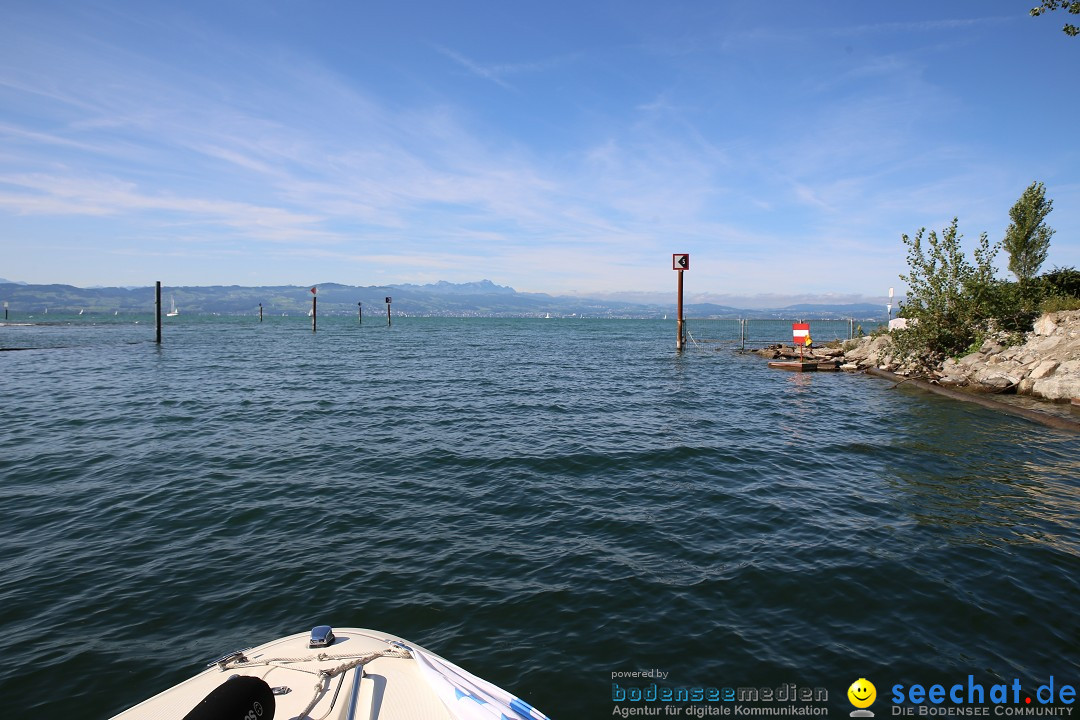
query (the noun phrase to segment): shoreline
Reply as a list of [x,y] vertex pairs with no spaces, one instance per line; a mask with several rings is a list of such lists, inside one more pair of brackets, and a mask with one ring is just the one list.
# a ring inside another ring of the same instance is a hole
[[956,400],[975,404],[1005,414],[1026,419],[1044,425],[1080,434],[1080,418],[1076,419],[1039,410],[1032,409],[995,399],[991,396],[956,390],[931,383],[919,378],[907,377],[876,368],[867,368],[865,372],[876,377],[897,382],[896,387],[903,384]]
[[[975,403],[1004,413],[1080,433],[1080,331],[1080,311],[1061,311],[1041,316],[1019,344],[1010,344],[1006,333],[991,334],[977,350],[961,357],[947,359],[928,374],[920,374],[913,364],[896,355],[888,333],[845,341],[838,347],[814,348],[807,360],[840,362],[840,369],[851,372],[861,371],[958,400]],[[775,346],[751,351],[769,359],[798,359],[797,347]]]

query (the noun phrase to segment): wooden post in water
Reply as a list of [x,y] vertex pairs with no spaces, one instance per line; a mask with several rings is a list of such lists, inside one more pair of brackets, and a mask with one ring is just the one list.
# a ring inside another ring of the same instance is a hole
[[261,302],[259,305],[259,315],[260,323],[263,322],[263,306]]
[[391,325],[391,308],[392,296],[386,296],[385,300],[387,308],[387,319],[388,327],[392,326]]
[[4,301],[4,318],[6,322],[8,319],[8,301]]
[[684,283],[683,272],[679,270],[678,275],[677,321],[677,350],[683,350],[685,345],[684,324],[683,295]]
[[685,331],[683,309],[683,274],[689,267],[689,254],[673,254],[673,269],[677,271],[678,277],[677,316],[677,342],[676,347],[677,351],[682,351],[685,346]]
[[156,281],[155,292],[155,307],[156,329],[156,343],[161,345],[162,339],[161,310],[161,281]]
[[362,302],[358,302],[358,323],[362,325]]

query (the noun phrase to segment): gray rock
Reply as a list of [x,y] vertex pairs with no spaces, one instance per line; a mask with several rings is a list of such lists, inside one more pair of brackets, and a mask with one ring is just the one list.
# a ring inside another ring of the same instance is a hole
[[1060,336],[1038,337],[1031,339],[1025,344],[1025,350],[1036,356],[1043,357],[1049,354],[1053,354],[1056,349],[1064,344],[1068,344],[1067,338]]
[[1035,379],[1031,391],[1033,395],[1052,400],[1064,401],[1076,397],[1080,397],[1080,360],[1069,360],[1060,364],[1052,374],[1040,379]]
[[1065,401],[1075,397],[1080,397],[1080,376],[1064,376],[1054,375],[1045,379],[1032,381],[1031,395],[1050,400]]
[[1018,385],[1020,379],[1003,373],[987,374],[982,377],[978,378],[978,382],[985,387],[995,389],[1003,389]]
[[1028,379],[1033,381],[1042,379],[1048,376],[1056,370],[1060,363],[1055,360],[1043,360],[1037,364],[1027,375]]
[[1058,329],[1058,325],[1054,321],[1050,315],[1046,315],[1041,317],[1035,321],[1033,328],[1034,334],[1038,336],[1048,336],[1053,334]]

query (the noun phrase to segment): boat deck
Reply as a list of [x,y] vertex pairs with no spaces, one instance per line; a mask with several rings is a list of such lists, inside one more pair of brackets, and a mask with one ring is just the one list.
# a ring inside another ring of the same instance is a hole
[[[320,672],[338,670],[374,653],[393,652],[389,641],[403,641],[399,638],[367,630],[344,628],[334,630],[336,639],[330,647],[315,649],[308,648],[309,634],[302,633],[277,640],[243,652],[243,658],[220,663],[184,682],[121,713],[113,720],[181,720],[215,689],[233,675],[259,677],[275,690],[275,720],[306,718],[313,720],[401,720],[407,719],[455,720],[422,675],[418,663],[411,658],[391,655],[376,657],[363,664],[346,669],[324,680],[319,677]],[[302,713],[318,697],[317,702],[307,714]]]

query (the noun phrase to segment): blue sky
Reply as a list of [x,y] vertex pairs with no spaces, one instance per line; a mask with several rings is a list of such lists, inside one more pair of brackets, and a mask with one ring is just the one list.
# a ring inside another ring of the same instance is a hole
[[1031,181],[1043,181],[1055,206],[1048,223],[1057,230],[1046,266],[1080,266],[1080,145],[1075,132],[1080,41],[1063,35],[1061,13],[1029,18],[1030,0],[794,2],[344,2],[248,0],[165,2],[5,0],[0,27],[0,278],[81,285],[376,284],[488,279],[523,290],[559,293],[673,292],[672,252],[690,252],[687,292],[725,298],[763,295],[882,299],[906,266],[901,234],[945,226],[955,214],[970,244],[984,231],[999,240],[1008,224],[1008,209]]

